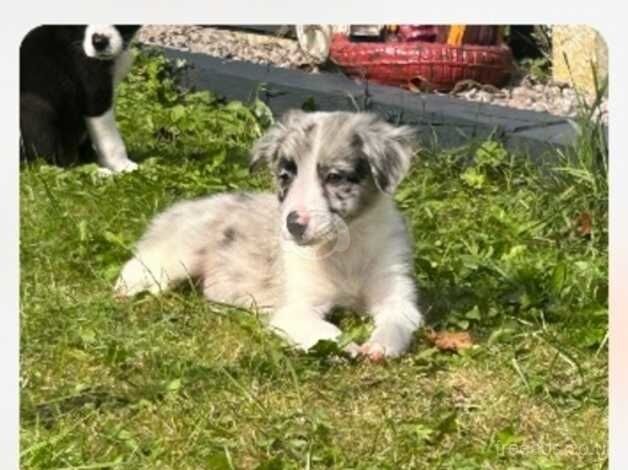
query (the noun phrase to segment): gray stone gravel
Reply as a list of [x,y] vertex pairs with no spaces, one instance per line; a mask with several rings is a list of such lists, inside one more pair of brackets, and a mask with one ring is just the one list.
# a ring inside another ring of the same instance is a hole
[[192,52],[197,52],[232,60],[244,60],[262,64],[272,64],[276,66],[287,68],[311,68],[310,63],[311,59],[301,51],[296,40],[277,37],[270,35],[258,34],[197,25],[144,25],[138,34],[138,40],[142,43],[172,47]]
[[[269,64],[286,68],[296,68],[313,72],[319,72],[319,64],[312,63],[312,59],[301,51],[296,40],[261,34],[197,25],[144,25],[138,35],[138,40],[143,43],[171,47],[183,50],[202,53],[231,60],[244,60],[262,64]],[[536,111],[544,111],[554,115],[572,117],[576,116],[579,105],[579,98],[575,90],[565,84],[553,83],[538,83],[528,76],[515,79],[512,84],[502,88],[470,86],[454,94],[459,97],[467,100]],[[604,122],[608,122],[608,104],[605,98],[596,113],[601,113]]]
[[[591,97],[580,95],[572,88],[565,84],[552,82],[546,83],[539,83],[528,76],[514,80],[512,84],[502,88],[487,90],[482,87],[477,87],[456,93],[456,96],[469,100],[483,102],[520,109],[544,112],[559,116],[576,117],[581,101],[586,101],[589,105],[593,101]],[[602,121],[608,123],[608,103],[606,98],[601,102],[594,116],[601,114]]]

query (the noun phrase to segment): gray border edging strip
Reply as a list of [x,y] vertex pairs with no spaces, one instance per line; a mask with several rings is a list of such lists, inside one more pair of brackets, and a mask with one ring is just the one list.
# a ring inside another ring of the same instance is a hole
[[[468,101],[450,96],[427,94],[417,94],[394,87],[368,84],[368,97],[372,111],[388,116],[400,116],[402,122],[418,126],[420,136],[428,144],[436,142],[443,147],[457,146],[476,138],[485,138],[493,133],[501,137],[509,148],[526,152],[533,156],[574,143],[576,138],[576,132],[566,119],[545,113],[522,110]],[[276,115],[295,108],[300,108],[306,100],[313,99],[318,110],[356,110],[349,95],[361,104],[365,98],[365,87],[340,74],[326,73],[313,74],[301,71],[242,61],[230,61],[198,53],[194,53],[168,48],[161,48],[169,59],[182,59],[192,66],[187,75],[188,84],[197,89],[207,89],[225,98],[246,101],[252,98],[261,84],[265,84],[266,92],[259,95]]]

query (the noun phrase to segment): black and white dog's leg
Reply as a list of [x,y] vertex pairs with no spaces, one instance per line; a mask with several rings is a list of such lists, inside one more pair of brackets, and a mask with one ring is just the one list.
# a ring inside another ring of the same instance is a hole
[[386,292],[384,296],[377,295],[372,297],[368,306],[369,312],[374,317],[375,328],[369,340],[360,347],[361,354],[375,361],[388,357],[397,357],[406,351],[410,345],[415,332],[423,323],[423,317],[417,307],[415,286],[412,280],[407,275],[398,274],[390,277],[381,283],[379,287],[379,292]]
[[76,163],[77,156],[63,147],[62,134],[57,124],[59,119],[52,107],[33,96],[21,96],[20,107],[21,157],[28,161],[32,161],[39,157],[46,158],[49,162],[63,166]]
[[93,117],[86,117],[86,125],[91,139],[98,156],[98,161],[101,166],[113,172],[122,172],[134,170],[139,166],[128,158],[125,145],[120,134],[116,124],[113,107],[99,116]]

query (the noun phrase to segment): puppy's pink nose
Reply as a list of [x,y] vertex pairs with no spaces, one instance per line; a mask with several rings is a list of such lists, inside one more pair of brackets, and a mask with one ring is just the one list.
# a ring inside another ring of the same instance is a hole
[[297,239],[302,238],[305,232],[310,219],[309,215],[292,211],[287,216],[286,222],[287,228],[291,235]]
[[310,219],[310,215],[306,213],[301,213],[303,212],[296,211],[298,215],[297,222],[301,224],[306,225],[309,223]]

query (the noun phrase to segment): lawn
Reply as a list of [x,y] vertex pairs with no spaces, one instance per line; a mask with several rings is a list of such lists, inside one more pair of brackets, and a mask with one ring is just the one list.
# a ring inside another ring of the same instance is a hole
[[[607,464],[607,313],[608,216],[605,149],[598,145],[595,126],[582,125],[583,135],[576,150],[547,156],[547,166],[536,167],[527,156],[510,154],[498,141],[473,142],[456,150],[424,149],[395,197],[410,224],[416,244],[415,263],[424,309],[434,330],[470,333],[474,346],[454,353],[436,348],[427,330],[420,331],[408,356],[381,364],[354,362],[323,347],[308,355],[292,350],[266,330],[255,313],[207,303],[190,284],[159,297],[147,295],[124,301],[113,300],[111,285],[152,215],[177,200],[227,190],[270,190],[269,175],[248,175],[246,153],[272,117],[260,102],[226,103],[209,94],[180,89],[175,78],[182,66],[148,53],[140,58],[120,91],[117,116],[132,158],[142,164],[139,171],[110,178],[99,177],[92,164],[64,171],[40,163],[20,169],[21,242],[21,468],[269,469],[310,468],[400,469],[404,468],[501,469],[605,468]],[[352,336],[364,338],[371,324],[348,312],[337,319]]]

